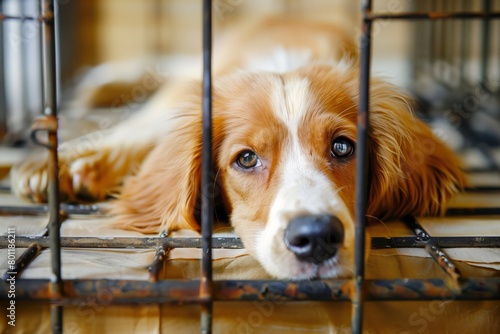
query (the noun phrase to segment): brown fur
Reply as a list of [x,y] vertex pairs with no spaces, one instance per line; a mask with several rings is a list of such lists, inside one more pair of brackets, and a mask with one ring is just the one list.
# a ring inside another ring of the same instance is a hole
[[[368,214],[382,219],[403,217],[408,214],[421,215],[442,214],[451,195],[459,190],[466,182],[457,157],[435,136],[425,124],[413,116],[408,98],[394,86],[375,79],[372,84],[369,146],[371,179]],[[241,219],[259,222],[265,221],[276,184],[281,145],[287,138],[286,130],[273,115],[266,92],[269,88],[269,81],[274,75],[238,74],[216,82],[214,94],[214,139],[216,174],[219,180],[216,192],[224,191],[227,208],[243,207],[247,214]],[[201,149],[201,104],[193,100],[190,105],[175,116],[183,119],[183,126],[168,134],[149,156],[138,175],[129,179],[125,185],[119,201],[115,202],[112,212],[118,216],[117,220],[121,226],[147,232],[185,228],[198,228],[194,214],[199,208]],[[318,158],[317,165],[320,170],[328,169],[325,159],[329,154],[329,141],[335,131],[356,140],[357,94],[357,71],[343,73],[319,66],[299,70],[288,75],[297,75],[310,78],[317,102],[311,108],[310,115],[304,121],[300,135],[312,155]],[[233,146],[253,147],[272,167],[256,180],[232,171],[230,164],[235,159]],[[354,210],[355,163],[353,159],[326,172],[334,184],[342,186],[340,194],[350,211]],[[199,88],[192,95],[199,96]]]
[[[213,96],[213,131],[214,185],[208,189],[201,189],[200,179],[202,136],[201,105],[201,84],[196,82],[186,85],[172,82],[156,94],[140,115],[120,125],[97,147],[75,156],[62,152],[65,192],[77,200],[81,194],[100,200],[124,180],[118,200],[112,201],[110,210],[116,226],[146,233],[184,229],[199,229],[200,196],[212,196],[223,204],[233,226],[249,250],[277,276],[307,278],[317,274],[323,277],[352,275],[354,241],[353,222],[355,199],[355,156],[342,159],[331,157],[331,140],[343,135],[355,143],[359,93],[356,50],[347,35],[333,25],[270,20],[259,26],[248,27],[226,40],[223,54],[217,57]],[[406,215],[432,215],[444,213],[449,198],[463,187],[466,181],[458,159],[431,131],[427,126],[412,114],[410,100],[396,87],[374,78],[371,84],[369,145],[370,181],[368,215],[379,219],[400,218]],[[325,194],[315,210],[328,210],[327,214],[338,215],[345,232],[343,244],[335,259],[338,263],[325,264],[315,272],[312,264],[298,261],[283,244],[283,229],[293,215],[325,213],[308,211],[307,195]],[[15,170],[12,186],[19,194],[40,200],[45,191],[46,165],[28,163]],[[284,50],[309,52],[307,62],[281,73],[256,69],[238,70],[251,60],[258,59],[258,65],[267,62],[265,56],[273,60],[276,44],[280,47],[277,55],[280,61]],[[238,154],[247,149],[256,152],[262,162],[261,168],[246,172],[234,165]],[[287,163],[294,168],[295,163],[301,166],[295,174],[285,173],[284,167]],[[292,199],[298,204],[288,203],[287,191],[299,194]],[[258,249],[257,240],[264,240],[261,248],[270,248],[269,253]],[[274,234],[267,239],[259,233],[271,230]],[[282,187],[287,181],[293,184],[292,190]],[[351,66],[342,61],[344,56],[351,60]],[[273,204],[277,201],[275,212],[271,215]],[[70,148],[76,144],[68,143],[65,147]]]

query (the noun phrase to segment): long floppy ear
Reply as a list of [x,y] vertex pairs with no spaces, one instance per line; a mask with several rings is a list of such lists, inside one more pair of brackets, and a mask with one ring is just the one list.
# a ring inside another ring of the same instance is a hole
[[429,127],[415,117],[412,113],[408,98],[394,86],[374,79],[371,90],[370,137],[370,147],[371,181],[368,213],[381,219],[398,218],[411,214],[418,216],[428,215],[443,214],[446,209],[448,199],[455,193],[462,189],[466,182],[466,178],[462,170],[460,161],[454,153],[432,133]]
[[200,229],[196,219],[196,211],[200,208],[199,201],[201,170],[202,127],[201,112],[201,90],[197,87],[188,98],[192,100],[174,111],[168,111],[171,115],[165,125],[165,134],[159,141],[157,145],[144,162],[138,174],[127,179],[117,200],[112,203],[109,212],[115,216],[114,226],[146,233],[153,233],[165,230],[169,232],[181,229]]

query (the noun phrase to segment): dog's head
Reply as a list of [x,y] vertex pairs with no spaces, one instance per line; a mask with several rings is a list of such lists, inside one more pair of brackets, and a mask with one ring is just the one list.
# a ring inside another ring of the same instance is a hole
[[[163,156],[148,163],[159,166],[150,178],[152,186],[137,185],[137,190],[148,188],[154,207],[142,211],[141,222],[152,222],[161,217],[162,227],[172,229],[197,226],[196,215],[200,196],[217,196],[222,198],[233,227],[248,249],[271,275],[280,278],[302,279],[351,276],[353,271],[354,235],[356,124],[358,109],[358,73],[354,70],[343,70],[325,66],[313,66],[282,74],[236,73],[216,81],[214,89],[213,126],[216,188],[200,189],[201,116],[198,101],[179,110],[176,129],[168,134],[155,153]],[[464,178],[456,158],[431,132],[424,124],[412,115],[407,99],[396,87],[374,79],[371,85],[370,127],[369,136],[370,185],[368,214],[382,219],[401,217],[408,214],[422,215],[442,212],[448,198],[464,184]],[[132,189],[128,195],[133,206]],[[149,212],[152,216],[149,221],[144,214]]]

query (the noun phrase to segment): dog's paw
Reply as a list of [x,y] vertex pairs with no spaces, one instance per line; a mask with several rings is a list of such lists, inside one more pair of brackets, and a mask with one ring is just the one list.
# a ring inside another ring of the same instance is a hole
[[[20,197],[36,203],[42,203],[47,202],[48,196],[48,188],[53,172],[49,170],[48,155],[45,151],[44,153],[38,153],[33,155],[19,165],[13,167],[11,174],[11,182],[12,190],[16,195]],[[69,198],[74,197],[68,177],[59,172],[60,190],[63,198]]]
[[[103,150],[99,152],[91,150],[77,157],[72,157],[61,151],[59,157],[59,181],[61,198],[63,201],[76,202],[84,202],[104,200],[109,193],[118,184],[117,175],[114,174],[115,169],[109,159],[110,155],[108,150]],[[48,159],[48,155],[45,153],[34,155],[19,165],[14,167],[11,173],[11,182],[13,192],[18,196],[36,203],[42,203],[47,202],[49,182],[52,173],[49,169]]]
[[72,162],[69,167],[69,173],[71,177],[72,187],[73,191],[78,199],[82,201],[97,201],[104,200],[109,193],[117,186],[120,181],[120,173],[116,173],[114,162],[110,158],[110,151],[105,149],[101,151],[92,153],[77,159]]

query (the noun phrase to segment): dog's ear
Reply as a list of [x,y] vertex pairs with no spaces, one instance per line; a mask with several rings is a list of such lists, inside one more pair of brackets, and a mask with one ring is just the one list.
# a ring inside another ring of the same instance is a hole
[[201,88],[195,87],[187,97],[183,97],[183,106],[173,111],[168,111],[171,115],[165,124],[165,135],[145,160],[138,174],[127,179],[117,200],[111,203],[110,213],[116,216],[114,226],[146,233],[153,233],[164,230],[169,232],[181,229],[199,229],[196,217],[200,209],[201,158],[202,140],[201,97]]
[[446,208],[447,202],[451,195],[462,189],[466,182],[466,178],[461,168],[461,163],[452,151],[433,134],[430,128],[412,114],[410,100],[394,86],[380,81],[374,80],[371,87],[370,120],[370,130],[369,135],[371,174],[368,214],[381,218],[400,218],[411,213],[417,216],[443,214]]

